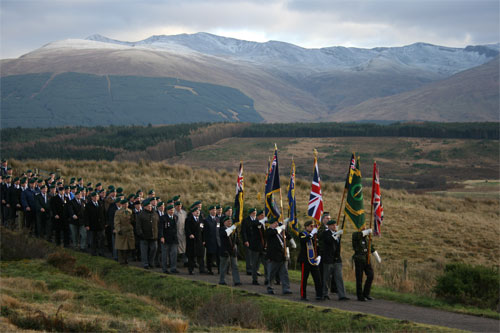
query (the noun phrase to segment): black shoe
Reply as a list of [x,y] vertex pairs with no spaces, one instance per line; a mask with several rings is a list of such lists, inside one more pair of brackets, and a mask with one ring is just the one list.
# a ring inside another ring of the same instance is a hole
[[262,276],[262,274],[258,272],[257,271],[257,276]]
[[217,284],[222,285],[228,285],[224,282],[220,282]]
[[276,285],[280,285],[280,281],[276,281],[275,283]]
[[270,282],[266,279],[264,283],[264,285],[268,285],[269,283]]
[[258,281],[252,281],[252,285],[260,285]]
[[330,300],[330,297],[328,296],[323,296],[323,299],[326,300]]
[[180,273],[178,270],[174,270],[170,272],[172,274],[176,274]]
[[282,293],[284,294],[282,295],[289,295],[294,293],[291,291],[286,291]]
[[183,265],[184,267],[188,267],[189,266],[188,263],[184,263]]
[[167,271],[163,271],[163,273],[169,275],[167,274],[171,274]]
[[358,297],[358,299],[356,300],[364,302],[367,300],[363,297]]
[[213,275],[215,274],[211,271],[210,271],[205,272],[209,275]]
[[347,297],[343,297],[338,300],[340,301],[346,301],[351,299]]
[[274,291],[270,289],[268,289],[267,292],[267,294],[274,295]]
[[309,299],[303,297],[302,296],[300,300],[303,301],[309,301]]
[[194,275],[192,271],[191,272],[190,270],[189,275]]
[[144,266],[144,270],[145,269],[147,270],[151,268],[148,266]]
[[253,275],[252,274],[252,272],[248,272],[247,270],[246,274],[249,276]]
[[373,300],[373,298],[369,296],[365,296],[363,297],[367,300],[371,300],[369,301]]
[[314,298],[318,301],[322,301],[323,299],[323,297],[321,296],[317,296]]
[[240,286],[243,284],[239,282],[237,283],[235,283],[234,286]]

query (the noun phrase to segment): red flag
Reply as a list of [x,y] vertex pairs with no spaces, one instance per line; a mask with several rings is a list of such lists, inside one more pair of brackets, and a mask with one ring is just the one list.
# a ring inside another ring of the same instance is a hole
[[380,185],[378,168],[376,162],[374,162],[373,176],[372,187],[372,195],[371,202],[373,209],[374,217],[373,215],[374,221],[374,227],[373,234],[376,236],[380,236],[381,232],[381,227],[383,219],[383,207],[381,197]]

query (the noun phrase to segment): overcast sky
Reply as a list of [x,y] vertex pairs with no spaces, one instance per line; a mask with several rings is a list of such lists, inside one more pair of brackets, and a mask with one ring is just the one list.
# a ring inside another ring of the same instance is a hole
[[141,0],[0,0],[1,42],[0,59],[17,57],[53,41],[71,38],[83,38],[97,33],[113,39],[128,41],[139,41],[152,35],[206,32],[228,37],[261,42],[276,40],[292,43],[303,47],[312,48],[335,46],[351,46],[367,48],[382,46],[399,46],[419,42],[456,47],[499,42],[499,0],[266,0]]

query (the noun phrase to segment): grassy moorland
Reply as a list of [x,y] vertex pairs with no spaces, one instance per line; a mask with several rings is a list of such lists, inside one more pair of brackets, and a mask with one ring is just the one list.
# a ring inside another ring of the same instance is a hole
[[[385,214],[382,237],[374,238],[374,244],[383,259],[382,264],[376,266],[375,285],[398,291],[432,296],[432,291],[436,277],[442,273],[446,264],[453,262],[471,263],[487,266],[500,266],[498,241],[500,234],[498,223],[500,211],[498,193],[487,198],[437,196],[430,194],[416,194],[401,190],[384,190],[384,179],[381,174],[382,192]],[[139,188],[145,190],[153,189],[164,199],[179,195],[186,206],[198,199],[202,199],[206,206],[212,203],[233,204],[237,164],[228,165],[235,169],[232,173],[223,168],[218,170],[204,169],[194,169],[185,166],[146,161],[132,162],[34,160],[14,161],[10,162],[16,171],[37,167],[44,170],[59,170],[66,179],[75,176],[83,177],[85,182],[103,182],[106,186],[110,184],[123,187],[126,193],[136,192]],[[263,174],[245,172],[245,207],[264,206],[256,199],[263,188]],[[342,194],[343,186],[339,183],[323,182],[322,186],[326,209],[336,216]],[[299,219],[301,223],[307,220],[306,213],[310,187],[310,180],[297,179],[296,193]],[[354,281],[354,275],[350,262],[352,251],[348,238],[343,242],[344,274],[346,281]],[[364,188],[365,207],[369,207],[370,189]],[[282,188],[287,186],[287,175],[282,163]],[[403,260],[408,262],[407,277],[403,277]],[[345,231],[348,236],[354,228],[346,222]]]

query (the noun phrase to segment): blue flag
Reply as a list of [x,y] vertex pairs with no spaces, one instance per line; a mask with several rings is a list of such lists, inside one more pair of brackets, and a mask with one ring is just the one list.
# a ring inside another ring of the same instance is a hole
[[266,181],[265,196],[266,208],[265,206],[266,216],[270,219],[271,217],[279,219],[281,213],[278,207],[273,198],[273,194],[280,191],[280,184],[278,163],[277,148],[275,144],[275,150],[273,159],[269,169],[268,176]]
[[289,221],[291,229],[297,236],[299,233],[299,229],[297,217],[296,212],[296,208],[295,185],[295,165],[292,159],[292,165],[290,183],[288,190],[289,212]]

